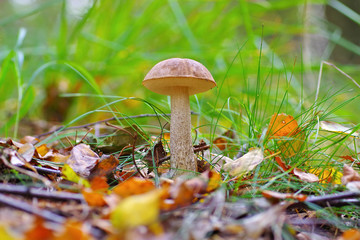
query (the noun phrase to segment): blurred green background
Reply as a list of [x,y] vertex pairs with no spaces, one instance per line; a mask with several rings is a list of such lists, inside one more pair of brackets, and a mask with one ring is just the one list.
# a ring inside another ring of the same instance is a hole
[[[358,66],[360,53],[359,33],[360,9],[358,1],[292,0],[217,0],[209,1],[155,0],[119,1],[99,0],[1,0],[0,5],[0,110],[0,136],[26,135],[26,129],[22,131],[19,127],[28,125],[33,132],[40,122],[45,122],[39,131],[49,129],[53,124],[66,123],[103,105],[117,99],[96,97],[102,95],[140,98],[157,106],[166,113],[170,113],[168,97],[152,93],[142,86],[141,81],[153,65],[162,60],[173,57],[192,58],[204,64],[210,71],[218,84],[218,88],[191,98],[193,110],[211,118],[209,111],[226,106],[228,112],[240,112],[257,108],[266,123],[274,111],[285,111],[291,114],[299,114],[314,103],[321,61],[330,61],[356,80],[359,76]],[[343,74],[328,65],[324,65],[319,96],[334,96],[333,91],[340,90],[347,93],[336,97],[332,105],[358,95],[359,89]],[[126,115],[153,113],[152,109],[143,101],[129,99],[111,105],[113,111]],[[112,117],[113,113],[104,111],[89,114],[72,125],[77,125]],[[360,119],[353,113],[360,105],[353,101],[347,111],[345,106],[339,114],[352,121]],[[74,96],[69,93],[82,93],[82,96]],[[230,122],[235,119],[229,117]]]

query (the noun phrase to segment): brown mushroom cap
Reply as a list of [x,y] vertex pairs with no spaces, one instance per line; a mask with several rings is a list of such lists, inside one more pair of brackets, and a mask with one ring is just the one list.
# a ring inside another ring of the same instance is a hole
[[159,94],[167,95],[171,95],[173,91],[175,91],[176,87],[188,87],[189,95],[193,95],[199,93],[207,91],[216,86],[216,83],[213,78],[210,72],[200,63],[194,60],[188,59],[175,58],[171,58],[160,62],[155,65],[148,73],[143,81],[143,85],[150,90]]

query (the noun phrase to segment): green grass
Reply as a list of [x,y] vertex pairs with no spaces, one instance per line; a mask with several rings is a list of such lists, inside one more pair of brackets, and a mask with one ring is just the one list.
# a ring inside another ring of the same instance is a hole
[[[252,146],[277,152],[282,148],[277,141],[267,138],[266,131],[273,113],[286,113],[293,116],[303,130],[304,137],[296,135],[285,140],[289,142],[296,140],[303,141],[304,145],[295,155],[288,157],[283,153],[279,154],[287,164],[305,171],[331,169],[341,172],[344,161],[340,156],[351,155],[358,161],[359,140],[347,134],[322,131],[318,122],[327,120],[352,125],[355,133],[360,127],[358,113],[359,90],[352,80],[360,77],[354,65],[321,65],[321,61],[314,63],[305,62],[302,55],[302,43],[297,40],[305,33],[304,20],[299,11],[305,4],[303,0],[249,1],[180,1],[172,0],[144,1],[94,1],[81,17],[70,15],[66,0],[44,1],[27,8],[14,7],[7,0],[0,9],[0,36],[7,36],[0,39],[0,108],[4,110],[0,118],[0,136],[17,139],[23,136],[21,129],[23,119],[30,119],[35,122],[41,119],[49,120],[50,108],[58,109],[61,124],[66,128],[112,117],[120,118],[145,113],[159,115],[151,118],[116,120],[118,126],[135,126],[146,134],[145,139],[151,147],[155,144],[148,139],[154,134],[159,140],[169,119],[164,113],[170,113],[169,97],[153,94],[140,84],[148,70],[158,61],[172,57],[189,57],[203,63],[212,73],[219,87],[206,93],[191,97],[191,109],[199,115],[192,115],[193,126],[197,133],[195,143],[202,139],[211,145],[211,152],[233,158],[243,149],[246,153]],[[236,192],[244,185],[250,186],[248,190],[231,198],[249,198],[261,196],[259,190],[268,190],[319,195],[345,190],[331,183],[303,183],[286,171],[282,172],[272,157],[255,167],[248,180],[228,182],[227,190]],[[45,138],[40,142],[65,147],[86,135],[96,139],[95,146],[101,145],[104,139],[82,130],[63,133],[62,129]],[[359,46],[342,37],[340,33],[328,22],[329,30],[322,32],[332,43],[340,45],[357,54]],[[321,217],[339,223],[341,213],[357,217],[353,206],[339,209],[315,209]],[[231,143],[229,148],[221,152],[212,142],[228,130],[233,131],[235,138],[225,137]],[[358,24],[359,15],[334,0],[329,2],[329,6],[337,9]],[[45,95],[53,90],[60,97],[51,102]],[[307,88],[308,82],[321,82],[317,89]],[[131,164],[132,158],[122,159],[121,166]],[[59,104],[63,101],[69,101],[67,108],[61,110]],[[225,171],[222,175],[227,182],[231,177]],[[326,55],[331,56],[331,46],[329,46]],[[325,4],[324,1],[306,1],[315,3]],[[138,151],[136,158],[144,157]],[[155,175],[155,180],[159,182],[159,176]],[[212,164],[212,159],[206,159]]]

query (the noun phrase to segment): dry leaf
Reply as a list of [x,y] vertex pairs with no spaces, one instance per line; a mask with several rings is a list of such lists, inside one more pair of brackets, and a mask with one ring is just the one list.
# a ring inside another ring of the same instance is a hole
[[359,229],[351,229],[347,230],[343,233],[341,237],[337,238],[337,240],[359,240],[360,238],[360,233]]
[[39,217],[38,216],[35,220],[34,226],[29,230],[25,233],[25,240],[32,240],[37,239],[46,240],[50,240],[54,239],[54,235],[53,231],[46,227],[43,219]]
[[360,176],[358,172],[357,172],[351,167],[345,164],[343,170],[343,177],[341,179],[342,184],[346,184],[350,182],[356,181],[360,181]]
[[226,139],[222,137],[217,137],[219,138],[215,138],[213,141],[213,142],[219,149],[220,150],[222,151],[226,149],[227,145],[227,141]]
[[104,198],[104,194],[100,193],[101,192],[94,191],[90,189],[85,189],[81,191],[83,192],[82,193],[84,198],[88,204],[90,206],[97,207],[101,207],[106,205],[106,202]]
[[238,159],[229,161],[224,165],[224,169],[229,172],[230,175],[235,176],[241,176],[251,171],[252,170],[259,164],[264,160],[263,152],[260,148],[256,148],[251,150],[247,153]]
[[129,196],[142,194],[150,191],[156,188],[153,182],[153,181],[136,177],[132,177],[126,181],[121,183],[114,188],[113,191],[116,194],[124,198]]
[[96,153],[92,151],[88,145],[84,144],[80,144],[75,146],[72,148],[69,159],[67,160],[67,164],[79,175],[82,177],[86,178],[90,175],[90,171],[94,168],[100,158],[99,157]]
[[307,196],[302,194],[295,194],[297,195],[290,193],[282,193],[265,190],[263,192],[262,190],[262,195],[267,199],[272,202],[278,202],[278,200],[289,199],[293,199],[297,200],[301,202],[305,201],[307,198]]
[[88,240],[92,239],[83,229],[83,223],[69,220],[65,224],[65,228],[63,232],[60,235],[56,236],[54,240],[65,240],[63,239],[70,240]]
[[319,179],[316,175],[311,173],[307,173],[301,170],[301,169],[296,168],[293,170],[293,174],[296,176],[301,180],[307,182],[318,182],[319,180]]
[[100,162],[96,164],[96,165],[91,171],[90,176],[89,174],[89,179],[92,179],[96,177],[100,177],[105,176],[109,174],[118,166],[119,162],[118,158],[117,160],[113,155],[103,155],[100,160]]
[[327,121],[320,121],[320,128],[327,131],[339,133],[346,134],[351,134],[351,136],[355,137],[359,137],[359,133],[355,131],[354,133],[353,130],[353,129],[349,127],[344,126],[338,123]]
[[300,131],[299,130],[299,129],[297,121],[291,116],[284,113],[280,113],[280,114],[275,113],[272,117],[267,131],[267,135],[269,139],[289,136],[293,136]]

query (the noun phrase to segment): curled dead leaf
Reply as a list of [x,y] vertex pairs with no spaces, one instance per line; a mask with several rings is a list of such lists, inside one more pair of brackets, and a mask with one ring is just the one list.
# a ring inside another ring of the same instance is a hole
[[257,165],[261,163],[264,159],[263,151],[259,148],[254,148],[247,153],[241,157],[235,160],[226,161],[228,162],[224,165],[224,170],[228,171],[230,175],[235,176],[241,176],[249,172],[254,169]]
[[296,168],[294,168],[293,173],[296,176],[301,180],[307,182],[318,182],[319,180],[319,179],[316,175],[311,173],[307,173],[300,169]]

